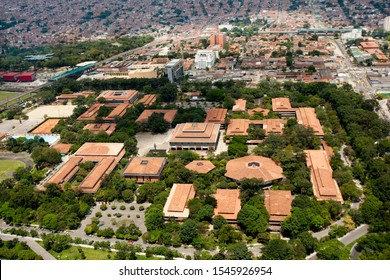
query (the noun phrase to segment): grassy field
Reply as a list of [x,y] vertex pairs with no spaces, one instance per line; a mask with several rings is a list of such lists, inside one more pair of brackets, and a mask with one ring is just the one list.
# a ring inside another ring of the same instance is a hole
[[[73,246],[59,253],[55,252],[52,250],[49,251],[49,253],[59,260],[82,260],[82,254],[80,250],[82,250],[83,251],[85,256],[85,260],[107,260],[114,259],[116,253],[114,252],[110,252],[102,250],[97,250],[90,248],[79,247],[77,246]],[[139,256],[138,254],[137,259],[140,260],[161,260],[160,258],[152,257],[148,258],[144,256]],[[38,242],[42,246],[44,245],[40,242]]]
[[2,180],[10,177],[10,172],[14,172],[18,167],[23,167],[27,166],[23,162],[16,160],[0,160],[0,180]]
[[14,92],[0,91],[0,101],[10,98],[20,93],[17,92]]
[[384,99],[390,98],[390,93],[385,93],[387,94],[381,94],[381,95],[383,98]]

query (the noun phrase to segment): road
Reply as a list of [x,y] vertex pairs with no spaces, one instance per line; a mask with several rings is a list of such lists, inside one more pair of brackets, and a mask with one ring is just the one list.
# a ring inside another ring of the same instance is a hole
[[7,241],[12,240],[16,238],[20,241],[22,242],[26,242],[29,247],[37,254],[41,256],[45,260],[55,260],[55,258],[48,252],[35,241],[40,239],[35,239],[31,237],[21,237],[13,235],[0,233],[0,237],[1,239]]

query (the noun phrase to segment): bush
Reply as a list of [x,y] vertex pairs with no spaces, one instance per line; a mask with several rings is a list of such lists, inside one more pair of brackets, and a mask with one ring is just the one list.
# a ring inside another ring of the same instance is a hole
[[104,211],[107,210],[107,205],[105,204],[101,204],[100,209],[100,210]]
[[102,217],[102,213],[100,212],[96,212],[95,215],[95,217],[100,218]]
[[122,211],[126,209],[127,208],[123,205],[121,205],[120,207],[120,211],[121,209]]
[[140,215],[138,214],[137,213],[136,218],[140,218]]
[[107,217],[111,217],[112,216],[110,212],[109,214],[108,212]]
[[144,206],[140,206],[139,209],[139,211],[144,211],[145,207],[144,209]]
[[131,205],[133,206],[130,206],[130,210],[135,210],[135,206]]
[[116,208],[115,204],[114,206],[113,204],[111,207],[112,210],[115,210]]
[[123,215],[120,213],[115,213],[114,215],[118,218],[119,218]]

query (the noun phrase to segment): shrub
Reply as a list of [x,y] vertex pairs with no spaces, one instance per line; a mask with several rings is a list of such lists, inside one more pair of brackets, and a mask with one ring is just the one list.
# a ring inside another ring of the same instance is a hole
[[139,209],[139,211],[143,211],[145,209],[144,206],[140,206]]
[[120,207],[120,211],[121,209],[122,211],[126,209],[127,208],[123,205],[121,205]]
[[135,206],[131,205],[133,206],[130,206],[130,210],[135,210]]
[[140,215],[138,214],[137,213],[136,218],[140,218]]
[[114,206],[113,204],[111,207],[112,210],[115,210],[116,208],[115,204]]
[[95,215],[95,217],[100,218],[102,217],[102,213],[100,212],[96,212]]
[[100,210],[104,211],[107,210],[107,205],[105,204],[101,204],[100,209]]

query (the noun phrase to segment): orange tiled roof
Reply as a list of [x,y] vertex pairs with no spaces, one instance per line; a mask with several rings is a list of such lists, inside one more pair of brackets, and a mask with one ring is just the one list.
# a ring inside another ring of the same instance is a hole
[[245,178],[252,178],[263,179],[265,183],[283,178],[283,172],[282,168],[275,163],[272,159],[260,156],[255,156],[251,155],[231,160],[227,163],[225,176],[234,180],[238,181]]
[[322,150],[305,150],[306,156],[307,165],[310,169],[311,175],[311,180],[313,187],[313,192],[318,200],[332,200],[339,201],[343,204],[343,199],[337,183],[333,178],[333,174],[326,151]]
[[291,210],[292,198],[291,191],[285,190],[264,190],[265,198],[264,204],[270,216],[270,221],[277,221],[279,222],[285,219],[289,215],[291,214]]
[[272,111],[277,112],[290,111],[294,111],[294,110],[291,106],[291,104],[289,98],[272,98]]
[[220,125],[219,124],[203,123],[183,123],[177,125],[169,141],[171,143],[184,143],[182,142],[191,143],[216,143],[218,138]]
[[206,120],[205,118],[205,123],[211,123],[224,124],[225,122],[227,113],[227,109],[213,108],[207,112]]
[[124,171],[124,175],[127,176],[141,176],[160,175],[164,166],[166,163],[166,158],[160,157],[133,157],[129,162]]
[[107,90],[105,91],[104,91],[98,96],[96,100],[97,100],[102,97],[106,99],[108,101],[130,102],[135,98],[138,93],[138,91],[134,90]]
[[235,104],[232,109],[232,111],[236,111],[237,112],[241,111],[241,112],[246,110],[246,100],[244,99],[237,99],[236,101],[235,99]]
[[141,103],[145,105],[143,106],[147,106],[146,107],[151,105],[155,103],[157,99],[157,95],[153,94],[145,94],[147,95],[143,95],[145,96],[139,100],[138,103]]
[[110,135],[113,134],[116,128],[116,124],[112,123],[91,123],[93,124],[88,124],[82,129],[87,130],[88,130],[95,134],[99,133],[100,132],[104,132],[108,134],[106,135]]
[[189,209],[187,208],[187,204],[189,200],[195,197],[195,190],[193,184],[174,184],[171,190],[163,210],[165,217],[175,217],[179,219],[187,218],[189,215]]
[[69,153],[70,149],[73,145],[74,144],[57,144],[52,147],[58,151],[58,152],[62,154],[66,154]]
[[324,132],[320,123],[316,115],[315,110],[314,108],[306,107],[304,108],[297,108],[296,111],[297,122],[305,126],[310,127],[313,129],[315,135],[320,136],[324,136]]
[[195,160],[184,166],[188,169],[192,171],[194,171],[201,174],[206,174],[215,168],[215,166],[211,161],[207,160]]
[[241,209],[240,190],[236,189],[217,189],[216,193],[212,196],[217,200],[217,206],[214,210],[214,216],[220,215],[221,216],[228,220],[237,220],[237,217],[238,213]]
[[177,113],[177,110],[161,110],[163,109],[155,110],[149,110],[147,109],[146,111],[145,109],[137,119],[136,122],[147,122],[148,118],[154,113],[160,113],[164,114],[164,118],[166,122],[172,123]]
[[246,111],[248,112],[249,116],[253,116],[257,113],[261,113],[263,116],[267,116],[269,114],[270,110],[262,108],[253,108],[255,109],[250,109]]

